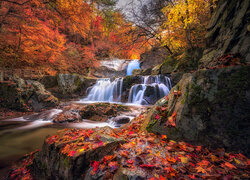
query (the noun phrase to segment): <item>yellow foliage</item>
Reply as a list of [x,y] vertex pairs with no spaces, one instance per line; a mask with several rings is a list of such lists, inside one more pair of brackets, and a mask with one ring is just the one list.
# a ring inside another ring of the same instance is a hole
[[173,49],[177,49],[187,47],[188,42],[187,41],[187,33],[190,33],[191,42],[198,47],[204,38],[204,34],[205,30],[210,18],[210,8],[214,3],[209,0],[177,0],[168,5],[161,10],[165,15],[167,20],[162,27],[164,33],[162,34],[163,38],[163,45],[167,45]]

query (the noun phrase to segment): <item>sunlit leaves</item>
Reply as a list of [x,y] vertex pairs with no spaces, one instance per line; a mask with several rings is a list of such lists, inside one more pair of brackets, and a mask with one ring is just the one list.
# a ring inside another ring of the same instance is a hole
[[210,8],[214,5],[212,1],[196,0],[177,0],[163,8],[162,11],[166,16],[167,19],[162,28],[162,29],[166,30],[162,34],[164,40],[164,44],[168,45],[174,49],[177,49],[183,47],[187,47],[188,42],[186,38],[190,38],[191,42],[196,46],[201,46],[203,42],[204,36],[206,30],[205,28],[209,21],[209,17],[211,16],[210,12]]

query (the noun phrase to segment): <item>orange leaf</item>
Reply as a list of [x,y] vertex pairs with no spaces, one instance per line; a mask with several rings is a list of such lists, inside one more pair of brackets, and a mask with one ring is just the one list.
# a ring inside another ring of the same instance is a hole
[[224,165],[231,169],[238,169],[233,165],[231,163],[225,162],[225,164]]

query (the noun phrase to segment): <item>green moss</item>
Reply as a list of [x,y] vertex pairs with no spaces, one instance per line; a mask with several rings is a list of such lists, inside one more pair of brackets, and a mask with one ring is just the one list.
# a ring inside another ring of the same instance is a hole
[[70,164],[69,158],[67,157],[63,159],[63,161],[64,167],[69,168]]
[[155,124],[156,124],[157,120],[157,119],[154,118],[154,120],[151,120],[148,124],[146,128],[147,131],[152,132],[152,129]]

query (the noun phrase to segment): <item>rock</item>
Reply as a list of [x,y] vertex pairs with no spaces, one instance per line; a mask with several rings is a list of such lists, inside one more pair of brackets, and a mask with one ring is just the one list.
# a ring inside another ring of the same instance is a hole
[[141,55],[140,60],[141,64],[141,68],[144,70],[150,68],[152,68],[151,69],[157,65],[162,63],[169,54],[168,50],[166,48],[162,47],[157,47],[153,48],[149,51],[142,54]]
[[127,76],[123,78],[122,92],[121,101],[124,102],[128,102],[129,90],[130,92],[131,87],[135,84],[140,84],[142,81],[142,77],[140,76]]
[[134,69],[132,72],[133,77],[134,76],[141,75],[142,74],[142,70],[140,69]]
[[73,122],[80,122],[82,119],[78,112],[75,112],[71,110],[72,111],[66,111],[62,113],[60,113],[57,117],[53,119],[53,122],[58,123]]
[[144,75],[142,76],[151,75],[152,69],[153,68],[149,68],[142,70],[142,75]]
[[124,112],[129,110],[128,107],[116,104],[102,103],[97,103],[93,104],[86,105],[82,108],[80,109],[79,113],[82,118],[83,119],[87,119],[95,121],[100,121],[104,122],[111,118],[112,117],[114,117],[118,115],[118,113]]
[[181,79],[184,73],[182,72],[177,72],[175,73],[176,72],[172,73],[169,75],[170,80],[171,78],[172,87],[176,85]]
[[[166,134],[168,138],[176,140],[183,140],[191,143],[204,145],[214,147],[222,147],[232,151],[240,151],[246,154],[249,154],[249,124],[247,123],[250,116],[249,112],[250,94],[250,79],[250,66],[237,66],[227,68],[208,70],[200,70],[194,73],[184,74],[181,80],[170,92],[168,102],[165,97],[157,102],[148,115],[146,125],[148,130],[155,133]],[[169,116],[175,112],[177,113],[176,120],[176,127],[165,126]],[[154,118],[159,112],[159,107],[164,107],[167,105],[168,109],[164,111],[164,115],[158,120]],[[181,91],[180,98],[173,94],[174,89]]]
[[248,29],[249,22],[248,18],[250,13],[250,4],[249,0],[245,0],[239,1],[230,0],[226,1],[220,0],[218,4],[217,8],[211,19],[208,27],[208,31],[205,37],[206,39],[206,50],[204,51],[204,55],[199,62],[199,69],[210,67],[215,67],[218,63],[218,58],[226,54],[238,54],[239,57],[242,57],[242,61],[248,64],[250,63],[250,53],[249,49],[250,45],[250,37]]
[[169,74],[175,72],[190,72],[198,69],[198,62],[199,60],[202,56],[203,49],[199,48],[194,48],[196,49],[188,49],[183,52],[184,53],[180,55],[170,56],[166,57],[166,58],[162,65],[160,69],[160,73],[163,74]]
[[118,169],[118,170],[115,174],[113,178],[113,180],[128,179],[138,180],[147,179],[147,173],[143,171],[142,170],[137,168],[132,170],[128,168],[122,168],[124,167]]
[[163,65],[160,64],[156,66],[152,69],[151,74],[152,75],[157,75],[161,74],[161,66]]
[[168,56],[164,61],[161,67],[161,74],[169,74],[175,71],[176,67],[177,61],[173,56]]
[[114,117],[112,120],[112,122],[116,123],[115,124],[115,127],[119,127],[124,124],[126,124],[130,122],[130,118],[126,116],[116,116],[118,117]]
[[44,84],[45,88],[51,91],[53,94],[54,95],[59,98],[76,98],[80,96],[85,96],[86,94],[87,88],[95,84],[96,80],[95,78],[90,78],[75,74],[59,74],[56,76],[44,76],[42,80],[40,82]]
[[31,110],[38,111],[44,108],[53,107],[57,106],[59,103],[58,99],[53,96],[49,91],[45,90],[44,86],[40,83],[36,81],[24,80],[20,78],[14,78],[13,80],[5,82],[0,82],[0,106],[7,108],[13,109],[14,110],[29,111]]
[[46,89],[56,87],[58,86],[57,76],[49,76],[47,75],[43,77],[40,81],[40,83],[42,83]]
[[[114,149],[124,142],[124,140],[112,137],[106,134],[112,134],[113,129],[107,127],[103,127],[105,128],[95,129],[95,132],[91,130],[72,130],[64,131],[58,134],[58,136],[51,137],[45,141],[42,149],[35,158],[31,166],[32,172],[35,178],[40,179],[67,179],[71,180],[76,179],[82,179],[86,171],[89,167],[92,161],[98,161],[106,155],[112,154]],[[66,134],[70,139],[66,141],[55,141],[65,137]],[[76,132],[83,133],[76,136]],[[72,146],[72,148],[67,149],[66,145],[67,146]],[[85,145],[87,149],[82,149]]]
[[107,78],[122,77],[126,75],[126,69],[120,70],[122,71],[117,71],[117,70],[102,66],[101,67],[95,68],[93,72],[92,71],[93,76],[97,77],[98,78]]

